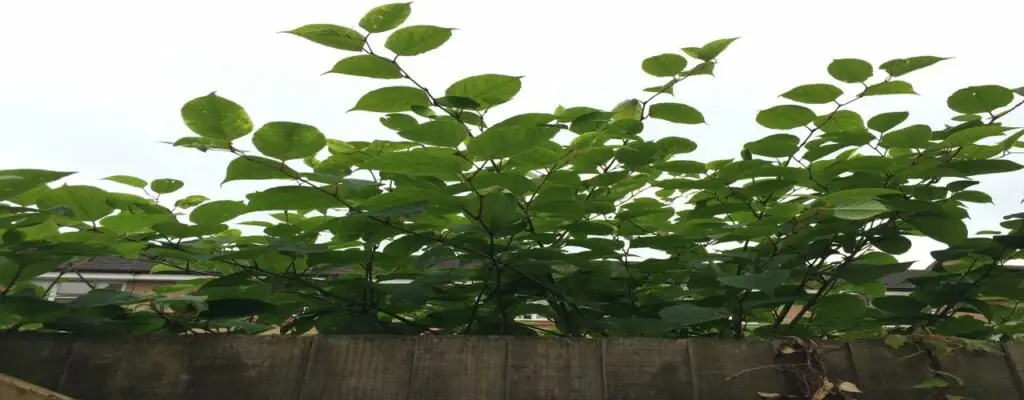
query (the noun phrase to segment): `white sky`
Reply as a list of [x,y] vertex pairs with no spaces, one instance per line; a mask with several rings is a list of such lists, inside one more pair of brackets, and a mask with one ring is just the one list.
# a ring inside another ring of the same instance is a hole
[[[911,111],[910,122],[940,126],[953,114],[945,109],[945,98],[957,88],[979,84],[1024,85],[1023,56],[1017,44],[1024,2],[1017,0],[993,1],[708,1],[418,0],[407,24],[428,24],[459,28],[443,48],[401,62],[418,81],[439,92],[459,78],[482,73],[525,75],[524,88],[515,100],[492,113],[494,120],[527,111],[550,112],[558,105],[609,108],[627,98],[644,96],[640,89],[660,83],[639,70],[642,58],[719,38],[741,36],[720,59],[715,78],[693,79],[676,88],[676,99],[701,109],[709,123],[705,126],[681,126],[656,122],[647,125],[646,138],[681,134],[702,145],[692,156],[701,160],[737,157],[742,143],[770,133],[753,122],[757,111],[780,103],[779,94],[799,84],[831,81],[825,68],[833,58],[860,57],[876,65],[891,58],[927,55],[957,57],[906,77],[921,95],[868,99],[852,108],[867,117],[883,111]],[[97,0],[4,2],[0,10],[0,169],[32,167],[81,172],[71,181],[115,188],[97,180],[107,175],[128,174],[150,179],[169,177],[186,181],[182,194],[203,194],[215,199],[240,198],[256,185],[234,182],[220,187],[229,155],[175,148],[159,143],[190,135],[178,116],[182,103],[215,90],[247,108],[257,125],[276,119],[313,124],[333,138],[351,141],[398,137],[377,123],[378,114],[346,112],[366,90],[397,83],[321,73],[348,54],[277,32],[315,22],[354,26],[363,13],[383,1],[350,0],[273,2],[236,0],[153,2]],[[1003,215],[1023,210],[1024,192],[1016,175],[988,176],[980,187],[994,196],[995,205],[972,207],[971,231],[995,227]],[[922,260],[935,245],[922,240],[907,257]],[[1009,125],[1024,126],[1024,112],[1005,120]]]

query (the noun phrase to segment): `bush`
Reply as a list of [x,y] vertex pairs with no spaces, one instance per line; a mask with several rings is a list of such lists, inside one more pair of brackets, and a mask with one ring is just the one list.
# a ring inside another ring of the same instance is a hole
[[[581,106],[517,115],[498,122],[487,120],[488,111],[513,99],[521,87],[520,77],[486,73],[461,79],[442,92],[429,92],[400,62],[444,45],[453,29],[425,25],[400,27],[412,11],[408,2],[377,6],[358,21],[360,30],[325,24],[301,26],[288,33],[349,53],[330,72],[387,81],[385,86],[365,94],[351,110],[379,113],[381,124],[406,140],[342,141],[328,138],[315,127],[283,120],[255,128],[242,106],[213,92],[186,103],[180,114],[193,135],[177,140],[174,146],[233,153],[224,181],[274,181],[280,185],[248,194],[246,202],[187,196],[172,204],[161,204],[158,197],[182,189],[181,181],[117,176],[106,178],[132,187],[135,194],[107,192],[93,186],[52,186],[71,173],[40,170],[0,170],[0,288],[0,327],[12,330],[173,333],[209,330],[255,333],[276,329],[285,334],[320,333],[460,334],[683,337],[882,337],[891,333],[929,332],[969,338],[1014,337],[1020,330],[1017,302],[1024,299],[1024,273],[1005,264],[1021,255],[1024,213],[1008,215],[1000,230],[968,234],[966,204],[991,202],[987,193],[971,189],[975,176],[1016,171],[1023,166],[1006,158],[1024,132],[998,122],[1021,104],[1022,91],[994,85],[965,87],[948,97],[948,107],[959,114],[953,126],[906,125],[907,111],[861,116],[849,106],[875,97],[914,94],[908,74],[945,60],[931,55],[891,60],[876,66],[860,59],[836,59],[827,68],[836,82],[802,85],[784,92],[785,103],[762,110],[754,118],[771,133],[742,147],[737,159],[697,161],[684,157],[698,146],[686,137],[643,138],[645,124],[703,124],[704,116],[696,108],[670,100],[674,88],[689,79],[708,79],[733,38],[645,58],[640,67],[665,82],[609,109]],[[59,266],[72,275],[75,261],[111,255],[155,261],[161,270],[184,270],[209,276],[164,287],[153,296],[97,289],[69,304],[50,302],[32,279]],[[910,296],[887,295],[882,279],[910,268],[893,257],[910,250],[909,236],[928,236],[949,246],[933,253],[938,266],[914,279]],[[228,225],[244,216],[269,213],[272,221],[239,222],[263,229],[258,235]],[[528,314],[549,318],[553,326],[530,324],[516,318]]]

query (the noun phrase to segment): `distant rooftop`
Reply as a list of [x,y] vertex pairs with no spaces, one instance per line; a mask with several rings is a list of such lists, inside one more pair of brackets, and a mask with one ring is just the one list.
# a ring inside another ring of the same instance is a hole
[[[75,270],[85,273],[116,273],[139,274],[150,274],[153,267],[159,263],[144,260],[128,259],[112,256],[94,257],[95,258],[77,265]],[[913,285],[907,279],[924,275],[928,270],[910,270],[890,275],[880,280],[889,290],[903,291],[913,289]],[[187,271],[168,271],[166,272],[156,272],[155,274],[165,273],[182,275],[193,274],[200,275],[196,273]],[[453,259],[454,263],[443,263],[438,267],[453,267],[458,265],[458,261]],[[345,268],[341,268],[333,270],[334,274],[340,272]]]

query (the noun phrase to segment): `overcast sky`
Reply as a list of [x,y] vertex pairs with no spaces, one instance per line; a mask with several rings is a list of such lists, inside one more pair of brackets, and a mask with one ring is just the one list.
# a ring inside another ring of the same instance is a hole
[[[945,98],[957,88],[979,84],[1024,85],[1024,54],[1018,49],[1023,1],[716,1],[418,0],[407,24],[429,24],[460,29],[440,50],[402,60],[405,68],[420,82],[439,92],[459,78],[484,73],[524,75],[524,88],[514,101],[495,110],[493,121],[525,111],[552,112],[557,105],[609,108],[659,81],[642,73],[639,62],[645,57],[726,37],[742,36],[721,58],[715,77],[689,80],[676,89],[676,99],[704,111],[708,125],[682,126],[653,122],[643,134],[650,138],[680,134],[702,145],[692,156],[700,160],[737,157],[742,143],[770,133],[753,122],[757,111],[780,103],[779,94],[799,84],[831,81],[825,68],[833,58],[860,57],[876,65],[892,58],[925,55],[957,57],[906,77],[922,96],[896,96],[863,100],[853,109],[868,117],[882,111],[911,111],[910,123],[926,123],[938,128],[953,114],[945,109]],[[364,92],[391,82],[336,75],[319,75],[348,54],[277,32],[316,22],[354,26],[365,11],[384,2],[353,0],[272,2],[235,0],[154,2],[95,0],[87,1],[13,1],[0,7],[0,169],[33,167],[81,172],[71,181],[116,188],[96,181],[107,175],[130,174],[149,179],[168,177],[186,181],[182,194],[203,194],[213,198],[240,198],[255,185],[235,182],[219,187],[230,156],[172,147],[159,143],[191,135],[179,118],[182,103],[215,90],[246,107],[257,125],[276,119],[314,124],[330,137],[342,140],[397,139],[397,135],[377,123],[378,114],[347,111]],[[995,205],[972,207],[971,231],[995,226],[1003,215],[1022,210],[1023,191],[1019,174],[986,178],[980,188],[994,195]],[[934,245],[922,240],[908,257],[921,260]],[[1004,120],[1015,127],[1024,124],[1024,112]]]

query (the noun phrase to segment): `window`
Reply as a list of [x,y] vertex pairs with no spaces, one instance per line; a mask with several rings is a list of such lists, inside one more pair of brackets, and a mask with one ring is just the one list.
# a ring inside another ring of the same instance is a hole
[[[47,297],[50,300],[62,303],[67,303],[78,297],[87,293],[93,289],[105,289],[119,291],[125,290],[125,283],[117,282],[89,282],[89,283],[78,281],[65,281],[54,285]],[[44,288],[49,286],[50,282],[38,282],[38,284]]]

